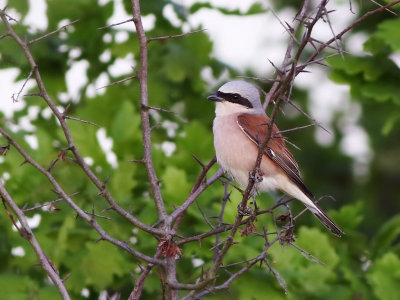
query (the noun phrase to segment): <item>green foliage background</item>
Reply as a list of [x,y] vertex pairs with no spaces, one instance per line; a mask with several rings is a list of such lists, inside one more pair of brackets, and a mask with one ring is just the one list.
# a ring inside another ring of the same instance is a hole
[[[290,134],[302,150],[294,153],[302,166],[305,180],[316,195],[332,194],[339,200],[335,203],[324,202],[334,220],[343,227],[346,234],[341,240],[333,236],[308,214],[296,223],[296,244],[326,264],[320,265],[304,256],[296,248],[274,245],[269,252],[269,258],[278,275],[278,281],[266,267],[256,267],[236,280],[228,291],[222,291],[207,297],[214,299],[400,299],[400,188],[400,141],[399,137],[400,103],[400,69],[390,58],[400,52],[400,20],[387,12],[366,21],[359,29],[369,35],[364,47],[371,55],[335,57],[328,60],[331,80],[350,86],[352,99],[362,105],[361,125],[367,132],[374,155],[370,167],[370,176],[364,181],[355,180],[352,170],[352,160],[340,151],[341,134],[338,125],[334,124],[335,142],[327,148],[314,142],[312,129]],[[63,37],[60,33],[30,47],[51,97],[61,106],[67,105],[58,101],[58,93],[66,91],[65,73],[74,61],[85,60],[90,64],[87,73],[89,83],[83,87],[79,103],[70,101],[69,115],[99,124],[113,140],[112,150],[117,156],[118,168],[110,166],[96,136],[100,128],[69,120],[70,130],[82,154],[93,159],[93,167],[100,178],[109,178],[108,187],[120,205],[148,224],[156,222],[157,216],[151,199],[144,167],[127,161],[142,157],[139,105],[139,87],[136,81],[110,87],[93,97],[86,96],[86,91],[102,72],[109,75],[108,67],[117,59],[133,53],[137,64],[138,56],[138,41],[132,33],[125,42],[118,43],[114,40],[119,28],[99,30],[113,13],[113,4],[97,5],[97,1],[71,0],[47,0],[48,29],[53,31],[61,20],[81,20]],[[149,48],[149,97],[151,105],[174,110],[176,114],[161,113],[153,114],[152,125],[162,124],[152,132],[155,169],[162,180],[162,191],[169,211],[184,201],[201,170],[191,154],[206,162],[213,158],[211,127],[214,106],[204,100],[210,89],[202,79],[201,72],[208,65],[217,78],[227,69],[231,76],[243,75],[213,58],[211,53],[213,45],[206,33],[202,32],[180,39],[150,43]],[[133,280],[130,274],[138,271],[138,261],[106,242],[95,243],[99,236],[65,204],[59,201],[57,212],[35,211],[41,218],[40,226],[34,231],[44,250],[64,276],[71,274],[66,284],[74,299],[81,299],[81,290],[88,287],[91,299],[97,299],[102,290],[121,292],[124,300],[132,289]],[[13,230],[5,211],[0,210],[0,292],[9,299],[59,299],[58,293],[37,265],[37,259],[29,245]],[[54,166],[53,173],[68,193],[80,192],[73,199],[86,210],[106,215],[113,220],[98,220],[107,232],[118,239],[128,241],[146,254],[153,255],[158,242],[149,235],[135,229],[127,222],[111,211],[105,211],[107,203],[74,163],[67,159]],[[54,117],[48,118],[41,112],[47,108],[41,98],[26,98],[26,107],[7,120],[0,114],[0,125],[7,128],[20,122],[32,107],[38,107],[41,113],[31,122],[36,128],[31,132],[21,129],[13,133],[13,137],[42,165],[47,166],[68,145]],[[12,148],[0,164],[0,174],[9,173],[11,178],[6,181],[6,187],[20,207],[41,204],[57,198],[47,180],[29,165],[19,166],[23,158]],[[215,8],[209,3],[196,3],[188,9],[174,2],[160,0],[142,1],[142,15],[155,15],[155,27],[146,34],[151,37],[181,34],[183,28],[175,27],[163,16],[163,8],[170,3],[181,20],[185,22],[188,14],[203,9],[216,9],[225,14],[245,15],[265,12],[257,2],[245,13]],[[189,283],[196,279],[212,262],[214,238],[183,246],[183,257],[178,263],[178,280]],[[18,67],[21,71],[19,79],[23,80],[30,71],[24,56],[11,39],[0,40],[1,68]],[[262,240],[253,236],[238,239],[240,244],[233,247],[225,263],[252,258],[263,249]],[[198,199],[198,204],[208,216],[219,215],[224,186],[216,182]],[[189,209],[179,232],[184,236],[204,232],[209,229],[195,204]],[[162,292],[156,269],[146,282],[143,299],[159,299]],[[232,191],[231,201],[227,205],[224,221],[231,222],[237,212],[239,193]],[[306,122],[303,115],[292,118],[279,117],[278,123],[281,128],[289,128]],[[14,26],[17,32],[28,40],[40,36],[44,32],[29,33],[28,27],[19,23]],[[13,0],[8,5],[25,16],[29,8],[27,0]],[[79,57],[72,59],[59,49],[61,45],[82,50]],[[308,91],[295,90],[295,98],[303,108],[307,107]],[[176,151],[168,158],[160,147],[166,140],[176,144]],[[38,137],[38,149],[31,149],[24,138],[32,133]],[[176,135],[170,137],[164,125],[166,121],[177,123]],[[270,196],[263,195],[259,204],[265,209],[274,202]],[[11,248],[22,246],[26,254],[21,257],[11,255]],[[111,53],[111,60],[102,63],[98,58],[107,48]],[[272,229],[271,219],[262,216],[257,224],[260,230],[262,222]],[[204,260],[203,267],[193,267],[193,258]],[[124,1],[126,12],[131,13],[130,1]],[[364,3],[361,10],[366,11],[372,8],[369,3]],[[280,285],[286,285],[290,294],[285,295]],[[105,33],[112,36],[110,43],[104,40]],[[7,143],[0,136],[0,146]],[[12,101],[3,95],[1,101]],[[294,204],[295,212],[302,206]],[[254,75],[250,69],[245,75]]]

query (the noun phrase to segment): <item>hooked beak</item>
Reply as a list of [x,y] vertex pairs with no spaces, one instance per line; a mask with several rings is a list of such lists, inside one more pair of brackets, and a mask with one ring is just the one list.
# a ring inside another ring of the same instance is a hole
[[218,96],[216,91],[215,93],[213,93],[207,97],[207,99],[212,101],[219,102],[224,101],[224,99]]

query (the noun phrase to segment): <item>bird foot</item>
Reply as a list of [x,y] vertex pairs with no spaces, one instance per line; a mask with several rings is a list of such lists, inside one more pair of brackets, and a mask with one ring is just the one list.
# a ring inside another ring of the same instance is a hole
[[260,168],[255,168],[254,170],[250,172],[249,177],[250,181],[251,179],[255,184],[259,183],[263,181],[263,175],[265,175],[261,172]]
[[246,205],[246,207],[244,208],[242,207],[242,203],[240,203],[237,208],[238,208],[238,214],[244,216],[252,216],[253,214],[253,208],[250,207]]

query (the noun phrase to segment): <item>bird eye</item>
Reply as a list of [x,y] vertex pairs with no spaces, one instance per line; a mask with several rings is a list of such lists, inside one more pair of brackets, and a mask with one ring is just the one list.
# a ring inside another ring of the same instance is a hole
[[236,98],[236,100],[240,98],[240,95],[238,94],[234,94],[232,95],[235,100]]

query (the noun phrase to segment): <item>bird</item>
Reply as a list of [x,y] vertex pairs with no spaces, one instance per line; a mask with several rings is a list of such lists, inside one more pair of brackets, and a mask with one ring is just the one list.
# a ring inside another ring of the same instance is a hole
[[[270,119],[265,112],[261,103],[259,90],[255,85],[243,80],[233,80],[222,85],[216,92],[209,95],[207,99],[215,102],[215,117],[213,123],[214,146],[218,163],[231,177],[243,187],[246,188],[249,182],[249,173],[254,169],[259,147],[265,140],[268,130]],[[345,233],[313,200],[313,194],[306,186],[300,174],[299,166],[292,154],[286,146],[284,139],[277,126],[273,124],[271,137],[266,146],[260,165],[262,180],[257,186],[257,192],[268,192],[274,190],[278,190],[302,202],[320,221],[326,227],[335,235],[340,237]]]

